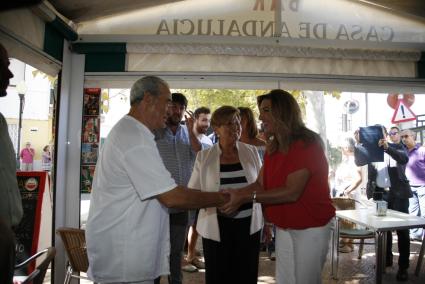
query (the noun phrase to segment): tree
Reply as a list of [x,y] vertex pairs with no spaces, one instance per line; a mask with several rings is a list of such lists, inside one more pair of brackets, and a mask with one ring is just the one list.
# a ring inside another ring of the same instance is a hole
[[[327,141],[326,128],[325,114],[326,110],[324,98],[325,95],[329,95],[338,99],[339,99],[341,95],[340,92],[308,91],[302,91],[305,100],[303,106],[304,104],[306,114],[305,119],[307,127],[318,133],[322,138],[323,141]],[[328,155],[328,159],[331,159],[330,155],[331,153],[326,144],[325,145],[326,151]]]
[[[174,89],[173,92],[179,92],[184,94],[187,98],[189,102],[188,105],[188,109],[193,110],[199,107],[204,106],[210,108],[212,112],[221,106],[225,105],[249,107],[258,118],[259,113],[257,105],[257,96],[262,95],[268,92],[268,90],[245,90],[223,89]],[[305,114],[305,98],[300,91],[294,90],[296,91],[289,91],[297,100],[302,110],[303,114]]]

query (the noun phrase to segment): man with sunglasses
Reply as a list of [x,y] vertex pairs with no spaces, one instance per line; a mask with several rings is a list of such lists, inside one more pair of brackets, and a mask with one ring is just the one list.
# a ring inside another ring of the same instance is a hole
[[400,129],[396,126],[391,126],[388,135],[389,133],[389,138],[392,143],[399,144],[401,143]]
[[[408,129],[401,132],[401,138],[408,151],[409,160],[406,166],[406,175],[410,182],[413,195],[413,197],[409,199],[409,214],[417,216],[425,216],[425,147],[416,143],[416,133],[413,131]],[[422,240],[423,236],[423,229],[421,228],[410,229],[410,240]]]

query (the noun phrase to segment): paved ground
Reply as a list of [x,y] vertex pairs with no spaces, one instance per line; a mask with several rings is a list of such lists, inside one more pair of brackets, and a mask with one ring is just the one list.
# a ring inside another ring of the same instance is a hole
[[[357,259],[358,253],[358,248],[356,245],[354,252],[350,253],[340,253],[340,262],[338,274],[338,280],[331,279],[330,274],[330,262],[328,257],[323,274],[323,283],[374,283],[375,279],[375,260],[374,245],[367,245],[361,260]],[[425,264],[423,260],[421,273],[418,278],[414,274],[421,243],[419,242],[412,242],[411,245],[410,266],[409,271],[409,281],[404,283],[425,283]],[[383,283],[398,283],[395,278],[398,268],[398,259],[396,234],[393,238],[394,265],[390,268],[386,268],[386,272],[383,276]]]
[[[374,267],[375,261],[374,245],[365,245],[364,253],[361,260],[357,259],[358,248],[356,245],[353,252],[340,254],[340,259],[338,275],[339,279],[335,280],[330,277],[330,257],[325,264],[322,280],[324,284],[349,283],[349,284],[360,283],[374,283],[375,275]],[[258,284],[270,284],[275,283],[274,272],[275,262],[268,259],[263,252],[260,257],[259,268],[259,273]],[[423,262],[421,272],[419,277],[414,276],[414,271],[416,267],[420,246],[420,242],[412,242],[411,247],[411,252],[409,274],[409,281],[403,283],[425,283],[425,259]],[[397,270],[397,253],[396,235],[394,235],[394,266],[386,269],[386,272],[383,276],[383,284],[400,283],[395,280]],[[192,273],[188,273],[184,272],[184,280],[183,284],[204,284],[204,271]],[[167,282],[164,276],[160,284],[166,284]],[[46,275],[46,283],[50,283],[49,275]],[[82,284],[87,284],[92,282],[86,281],[81,281]]]
[[[337,283],[374,283],[375,279],[374,265],[375,261],[374,245],[365,245],[364,253],[361,260],[357,259],[358,249],[357,245],[352,253],[340,253],[340,258],[338,276],[339,280],[335,280],[330,277],[330,258],[329,256],[324,268],[322,280],[324,284]],[[276,283],[274,278],[275,274],[274,270],[275,262],[268,259],[265,253],[261,253],[259,267],[259,273],[258,284],[269,284]],[[425,259],[423,262],[421,273],[417,278],[414,273],[420,248],[420,242],[412,242],[411,246],[411,264],[409,270],[409,281],[404,283],[425,283]],[[202,270],[195,273],[184,273],[184,284],[204,284],[204,273]],[[399,283],[394,279],[397,272],[397,261],[398,253],[394,254],[394,266],[386,269],[386,272],[383,276],[383,283]],[[397,244],[394,242],[394,252],[397,251]],[[162,279],[161,284],[167,284],[166,280]],[[394,235],[394,241],[396,241],[396,235]]]

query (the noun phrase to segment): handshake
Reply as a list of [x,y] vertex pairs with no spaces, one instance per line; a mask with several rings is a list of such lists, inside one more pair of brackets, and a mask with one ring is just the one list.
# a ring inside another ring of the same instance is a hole
[[249,198],[250,195],[246,193],[242,190],[234,189],[224,189],[219,191],[222,197],[223,201],[221,205],[217,207],[218,210],[224,214],[229,215],[233,213],[238,210],[238,209],[241,205],[250,201]]

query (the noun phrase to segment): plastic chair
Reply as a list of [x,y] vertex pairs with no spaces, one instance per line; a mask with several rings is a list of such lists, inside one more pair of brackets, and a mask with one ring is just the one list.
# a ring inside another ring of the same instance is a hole
[[85,279],[90,279],[79,275],[80,271],[86,273],[88,269],[88,258],[86,250],[85,231],[81,229],[73,228],[63,227],[56,230],[56,231],[60,236],[64,245],[65,249],[68,259],[67,263],[66,274],[64,284],[69,284],[72,278]]
[[[340,238],[347,239],[356,240],[360,240],[360,242],[357,242],[359,245],[358,259],[361,259],[364,245],[365,244],[364,239],[371,239],[375,240],[375,233],[367,228],[359,228],[353,223],[349,221],[345,220],[339,220],[339,228]],[[338,210],[351,210],[356,208],[356,203],[362,204],[361,203],[352,198],[341,197],[332,198],[333,206]],[[366,244],[375,244],[375,242],[371,243]]]
[[[36,267],[27,277],[24,277],[24,281],[20,282],[23,284],[30,284],[28,283],[37,284],[43,284],[44,278],[48,268],[51,262],[54,258],[56,254],[56,250],[53,246],[38,252],[21,263],[15,265],[15,270],[20,268],[35,260],[42,255],[46,255],[44,260],[38,265]],[[19,278],[19,276],[16,277],[15,279]]]

